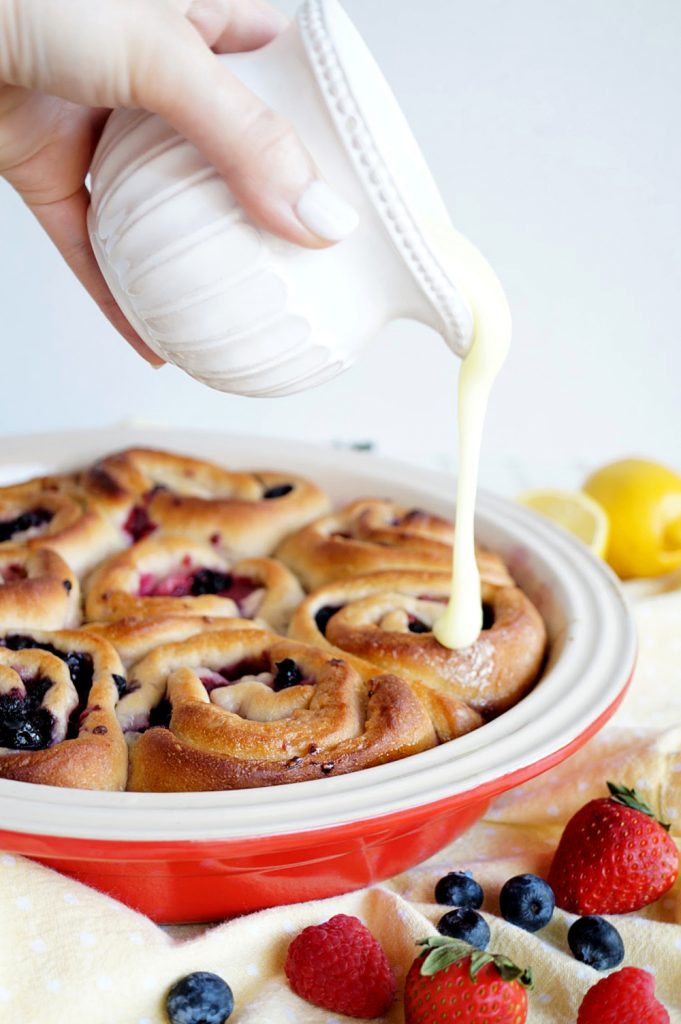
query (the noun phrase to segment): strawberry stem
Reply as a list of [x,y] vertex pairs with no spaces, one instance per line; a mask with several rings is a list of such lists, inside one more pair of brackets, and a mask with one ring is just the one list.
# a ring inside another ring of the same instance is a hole
[[657,821],[665,831],[670,831],[670,824],[658,819],[641,795],[635,789],[618,785],[608,781],[607,786],[614,801],[632,809],[636,810]]
[[470,980],[475,981],[478,973],[487,963],[493,963],[504,981],[518,981],[523,987],[531,988],[533,984],[532,968],[520,968],[504,955],[491,953],[479,949],[462,940],[440,935],[419,939],[416,944],[425,947],[425,956],[419,972],[423,976],[433,976],[454,963],[470,957],[469,972]]

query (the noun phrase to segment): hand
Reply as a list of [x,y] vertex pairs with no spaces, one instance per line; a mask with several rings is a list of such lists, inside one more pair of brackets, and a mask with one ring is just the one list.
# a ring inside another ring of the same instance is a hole
[[288,122],[265,106],[216,59],[213,52],[247,51],[264,45],[286,26],[286,19],[262,0],[81,0],[0,0],[0,172],[21,195],[77,276],[122,336],[152,365],[162,363],[129,326],[104,281],[91,248],[86,223],[89,195],[85,183],[93,153],[111,107],[143,108],[159,114],[202,151],[224,177],[233,193],[256,222],[273,232],[303,246],[320,247],[339,240],[355,227],[356,212],[326,185]]

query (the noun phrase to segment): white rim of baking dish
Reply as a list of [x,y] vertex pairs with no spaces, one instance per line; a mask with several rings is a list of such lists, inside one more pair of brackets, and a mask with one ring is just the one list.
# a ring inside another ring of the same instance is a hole
[[[503,534],[506,548],[527,552],[536,573],[558,581],[552,593],[564,609],[567,625],[560,653],[533,691],[505,714],[464,737],[408,758],[343,776],[260,789],[184,794],[117,793],[72,790],[0,780],[0,829],[22,833],[126,842],[236,840],[298,833],[346,825],[428,805],[457,794],[474,793],[479,788],[543,761],[578,739],[618,700],[632,672],[636,647],[634,624],[615,576],[578,541],[525,508],[484,493],[479,498],[477,523],[480,535]],[[79,432],[4,439],[0,461],[3,471],[13,466],[18,476],[54,468],[67,469],[107,452],[132,445],[157,446],[219,461],[228,467],[281,468],[305,474],[330,489],[338,501],[375,493],[451,515],[454,481],[450,475],[355,452],[337,451],[297,442],[184,431],[143,429]]]

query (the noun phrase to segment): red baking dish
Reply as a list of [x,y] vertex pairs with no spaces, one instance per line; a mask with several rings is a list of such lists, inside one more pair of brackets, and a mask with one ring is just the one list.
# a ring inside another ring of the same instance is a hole
[[[550,635],[550,654],[540,683],[517,706],[471,734],[406,759],[348,775],[285,786],[226,792],[186,794],[110,793],[69,790],[0,780],[0,848],[35,858],[127,903],[159,922],[210,920],[269,906],[335,895],[385,879],[431,856],[481,817],[492,797],[558,764],[603,726],[621,700],[632,673],[635,656],[635,629],[614,577],[582,544],[528,511],[495,497],[481,496],[476,529],[482,543],[504,555],[518,581],[540,608]],[[168,431],[113,432],[10,439],[3,446],[4,475],[76,465],[106,451],[140,443],[184,451],[234,467],[283,468],[306,474],[326,488],[337,501],[371,493],[390,496],[400,502],[451,515],[453,481],[445,474],[403,466],[356,453],[332,452],[295,443]]]

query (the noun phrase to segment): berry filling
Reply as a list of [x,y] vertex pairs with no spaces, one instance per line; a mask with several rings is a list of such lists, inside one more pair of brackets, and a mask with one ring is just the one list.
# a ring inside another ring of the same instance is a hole
[[142,505],[136,505],[131,510],[123,526],[123,530],[130,536],[133,542],[140,541],[152,533],[157,529],[157,525],[150,519],[147,509]]
[[245,660],[217,671],[206,669],[198,670],[199,676],[204,687],[209,694],[214,690],[248,681],[259,682],[271,688],[276,692],[294,686],[311,683],[293,659],[287,658],[274,664],[274,669],[270,670],[269,663],[265,657],[261,659]]
[[292,484],[285,483],[283,484],[275,485],[267,489],[263,494],[263,499],[267,500],[274,499],[285,496],[292,492],[294,488]]
[[14,750],[37,750],[47,748],[51,743],[54,720],[49,711],[41,706],[45,695],[51,685],[50,680],[44,677],[25,682],[25,695],[16,689],[0,696],[0,746]]
[[1,645],[11,650],[18,651],[29,649],[40,649],[56,656],[66,664],[73,684],[78,694],[78,705],[70,715],[67,733],[67,738],[74,738],[78,735],[80,722],[87,704],[92,683],[94,669],[92,658],[89,654],[77,652],[64,652],[47,643],[42,643],[24,635],[10,635],[0,641]]
[[420,634],[428,633],[432,632],[431,627],[413,615],[408,615],[408,628],[411,633]]
[[212,595],[231,599],[236,603],[240,610],[249,597],[257,590],[263,589],[258,583],[250,578],[205,568],[189,571],[181,570],[161,579],[149,573],[140,575],[139,597],[176,597]]
[[127,690],[127,681],[125,677],[121,675],[117,674],[112,674],[113,681],[116,686],[119,698],[125,694]]
[[27,578],[27,573],[24,567],[15,563],[13,563],[3,568],[0,572],[0,583],[5,584],[19,581]]
[[292,659],[288,658],[276,663],[277,672],[273,681],[273,689],[277,691],[301,684],[304,678],[302,671]]
[[[247,676],[252,677],[269,672],[270,666],[268,659],[264,655],[260,658],[246,659],[224,667],[219,670],[211,676],[211,681],[215,676],[222,680],[220,684],[239,682],[242,678]],[[215,683],[209,683],[209,687],[214,689]]]
[[210,694],[217,689],[223,689],[244,682],[259,682],[271,688],[273,681],[273,676],[271,672],[267,671],[256,673],[246,673],[243,677],[232,679],[227,679],[218,672],[208,669],[198,669],[199,677],[207,693]]
[[140,732],[146,731],[147,728],[158,727],[169,728],[172,714],[172,706],[169,700],[164,697],[156,706],[151,708],[149,715],[148,724],[143,728],[139,729]]
[[24,513],[13,519],[0,522],[0,542],[8,541],[17,535],[31,530],[35,531],[49,523],[55,514],[51,511],[39,508]]
[[428,512],[416,508],[408,511],[402,518],[395,521],[395,525],[412,525],[431,520],[433,517]]
[[491,629],[495,621],[495,616],[493,607],[490,605],[485,603],[483,606],[483,618],[482,629],[487,630]]
[[315,622],[321,634],[325,637],[329,620],[344,606],[324,606],[315,613]]

